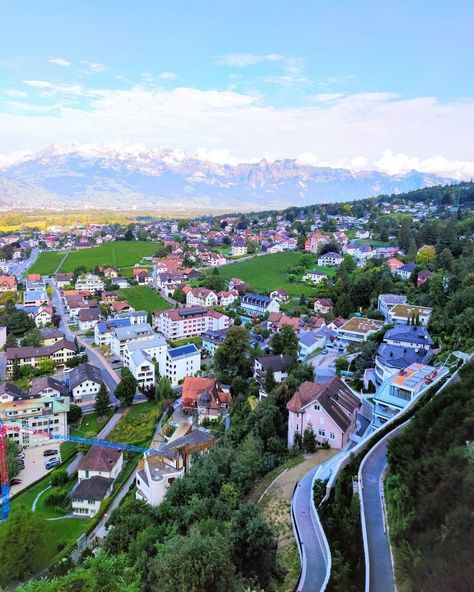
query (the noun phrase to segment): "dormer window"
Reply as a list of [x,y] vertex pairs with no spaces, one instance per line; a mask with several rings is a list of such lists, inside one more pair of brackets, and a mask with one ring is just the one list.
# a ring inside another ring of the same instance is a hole
[[314,404],[314,410],[318,411],[320,410],[320,406],[319,403],[315,403],[317,404]]

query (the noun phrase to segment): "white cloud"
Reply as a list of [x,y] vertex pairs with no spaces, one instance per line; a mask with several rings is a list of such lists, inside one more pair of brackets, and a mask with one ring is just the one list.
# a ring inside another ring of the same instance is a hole
[[[0,114],[0,151],[19,150],[39,150],[53,141],[66,144],[77,144],[114,142],[125,144],[142,143],[153,148],[171,148],[210,154],[209,158],[233,161],[256,161],[266,154],[274,158],[294,158],[303,156],[321,165],[342,166],[358,170],[376,168],[389,172],[402,173],[412,168],[458,178],[471,178],[473,169],[471,138],[474,134],[474,99],[441,103],[432,97],[404,99],[390,93],[323,94],[313,97],[313,101],[302,106],[282,108],[267,105],[261,97],[232,91],[202,90],[185,87],[169,89],[135,86],[125,90],[88,89],[78,85],[56,85],[48,81],[32,80],[24,82],[42,95],[50,92],[54,113],[27,113],[11,110]],[[80,98],[80,104],[70,102]]]
[[88,72],[93,73],[100,73],[106,70],[106,68],[103,64],[96,62],[91,62],[86,60],[82,60],[81,63],[82,64],[87,67]]
[[174,72],[168,71],[167,71],[160,73],[158,76],[159,79],[164,80],[174,80],[177,78],[177,74]]
[[24,91],[18,90],[6,90],[1,93],[3,94],[10,97],[15,98],[21,98],[29,96],[27,95],[29,94]]
[[48,60],[49,63],[62,66],[64,67],[68,67],[71,66],[71,62],[64,58],[58,57],[53,57]]
[[287,59],[285,56],[275,53],[260,55],[248,53],[235,53],[231,54],[227,54],[219,58],[219,62],[224,65],[235,67],[245,67],[267,62],[281,62]]

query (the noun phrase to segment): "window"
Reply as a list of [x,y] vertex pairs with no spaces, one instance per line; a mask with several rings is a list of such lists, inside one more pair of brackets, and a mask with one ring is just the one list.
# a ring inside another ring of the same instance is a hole
[[317,402],[317,404],[314,404],[314,410],[318,411],[320,410],[320,406]]
[[326,435],[324,430],[320,429],[318,431],[318,435],[324,437],[326,436],[324,435]]
[[336,438],[336,437],[335,433],[330,432],[329,434],[329,438],[332,440],[335,440]]

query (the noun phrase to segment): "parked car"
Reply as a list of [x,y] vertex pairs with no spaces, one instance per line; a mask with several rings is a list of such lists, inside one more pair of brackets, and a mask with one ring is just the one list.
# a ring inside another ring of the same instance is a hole
[[11,479],[10,484],[11,486],[20,485],[22,482],[22,480],[17,478],[13,478],[15,479]]
[[54,456],[58,454],[58,450],[56,449],[47,449],[43,452],[43,456],[45,457]]
[[322,355],[326,355],[328,353],[328,349],[325,348],[325,350],[324,348],[321,352]]
[[25,457],[25,453],[23,452],[21,452],[17,454],[17,460],[24,459]]
[[60,459],[58,458],[53,458],[45,462],[45,468],[48,470],[60,465],[61,463]]
[[112,359],[111,362],[111,364],[122,364],[122,361],[118,359]]

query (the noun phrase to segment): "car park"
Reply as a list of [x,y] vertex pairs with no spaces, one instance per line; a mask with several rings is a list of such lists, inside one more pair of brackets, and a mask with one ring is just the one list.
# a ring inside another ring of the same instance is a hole
[[49,470],[60,465],[61,463],[60,459],[58,458],[53,458],[45,462],[45,467],[48,471]]
[[47,449],[43,452],[43,456],[47,457],[50,456],[54,456],[58,454],[58,450],[56,449]]

